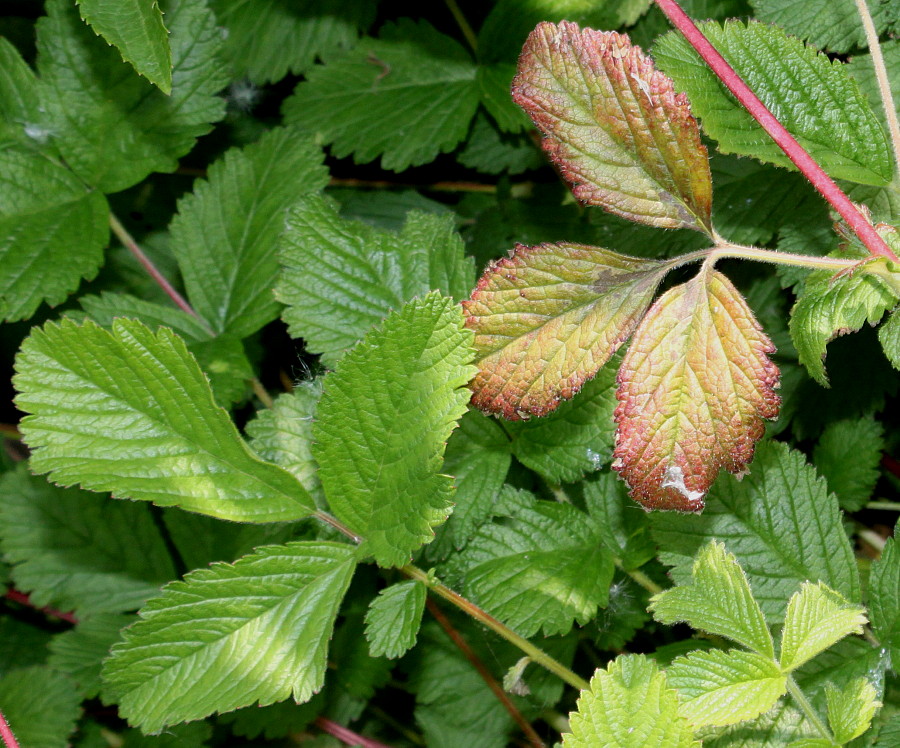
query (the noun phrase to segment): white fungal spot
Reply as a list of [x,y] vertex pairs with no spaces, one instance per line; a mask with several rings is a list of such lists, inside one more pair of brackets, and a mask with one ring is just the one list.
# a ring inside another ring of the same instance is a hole
[[675,465],[671,465],[667,467],[661,483],[661,488],[673,488],[692,503],[700,501],[704,497],[704,492],[698,491],[690,491],[685,484],[683,471],[680,466]]

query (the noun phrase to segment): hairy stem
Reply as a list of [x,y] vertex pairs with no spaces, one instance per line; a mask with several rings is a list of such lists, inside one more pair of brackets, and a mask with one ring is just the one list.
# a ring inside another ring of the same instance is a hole
[[823,737],[830,742],[834,742],[834,738],[826,725],[815,711],[810,703],[802,692],[792,676],[787,676],[787,688],[792,697],[810,722]]
[[616,567],[618,568],[640,586],[652,595],[660,594],[665,589],[659,585],[643,572],[638,569],[628,570],[622,565],[622,561],[618,558],[614,558],[613,560]]
[[872,254],[898,261],[897,257],[853,203],[751,90],[730,65],[700,31],[675,0],[656,0],[657,4],[719,78],[811,183],[837,211]]
[[266,408],[272,408],[274,404],[274,400],[272,397],[257,378],[253,378],[251,381],[251,386],[255,395]]
[[900,177],[900,123],[898,119],[888,76],[877,32],[869,10],[865,0],[856,0],[857,8],[865,31],[881,99],[885,114],[895,162],[895,183]]
[[19,748],[19,744],[16,739],[11,729],[0,708],[0,736],[6,748]]
[[373,739],[367,738],[333,721],[321,716],[314,718],[313,723],[321,730],[339,740],[348,746],[359,746],[363,748],[391,748],[391,746]]
[[461,10],[456,0],[445,0],[446,5],[450,11],[459,27],[472,51],[477,53],[478,44],[477,37]]
[[860,259],[846,259],[787,253],[774,250],[768,250],[750,246],[734,244],[725,242],[712,249],[709,254],[709,262],[714,262],[719,259],[732,258],[751,260],[773,264],[777,264],[838,272],[849,270],[860,264]]

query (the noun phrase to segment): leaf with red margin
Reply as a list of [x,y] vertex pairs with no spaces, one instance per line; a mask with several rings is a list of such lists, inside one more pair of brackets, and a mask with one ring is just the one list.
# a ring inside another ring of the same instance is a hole
[[463,302],[467,326],[475,332],[478,372],[470,386],[474,392],[472,403],[481,409],[513,420],[545,415],[578,392],[586,380],[590,379],[634,331],[671,263],[628,257],[602,248],[571,243],[557,243],[527,247],[519,244],[508,257],[489,264],[468,301]]
[[776,418],[781,401],[774,391],[779,385],[779,371],[767,355],[775,350],[743,298],[724,274],[706,269],[690,281],[667,291],[651,308],[635,334],[619,372],[616,445],[613,466],[629,484],[632,497],[646,508],[699,512],[704,506],[703,498],[722,468],[739,474],[752,459],[755,443],[764,433],[763,419]]
[[654,68],[653,62],[628,40],[627,35],[579,28],[576,23],[539,23],[525,43],[512,89],[513,97],[546,136],[542,144],[580,201],[603,208],[625,218],[654,226],[672,228],[689,227],[712,235],[711,220],[712,185],[706,148],[701,143],[699,129],[685,94],[675,94],[672,80]]

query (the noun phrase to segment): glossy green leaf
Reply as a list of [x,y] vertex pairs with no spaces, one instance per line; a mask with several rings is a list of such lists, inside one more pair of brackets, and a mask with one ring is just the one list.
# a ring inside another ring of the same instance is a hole
[[119,705],[120,714],[146,732],[156,732],[166,725],[193,720],[258,702],[263,706],[291,697],[303,703],[322,687],[325,673],[327,649],[338,608],[355,569],[355,550],[347,545],[323,542],[297,542],[279,546],[268,546],[231,564],[219,564],[189,573],[184,580],[167,585],[160,596],[150,601],[140,612],[140,620],[127,630],[104,667],[103,676]]
[[[826,687],[826,694],[829,723],[837,743],[844,745],[862,735],[869,727],[876,710],[882,705],[872,685],[865,678],[859,678],[840,688],[830,684]],[[879,740],[878,745],[889,745],[889,743]]]
[[826,427],[813,452],[813,459],[817,470],[827,481],[829,490],[836,495],[842,508],[851,512],[861,509],[870,498],[880,474],[879,467],[885,445],[882,424],[870,417],[860,419],[833,421]]
[[324,490],[334,515],[365,540],[365,547],[381,566],[400,566],[408,562],[411,552],[433,539],[433,527],[444,521],[451,510],[452,478],[442,474],[442,459],[447,439],[465,410],[470,393],[464,387],[473,374],[471,334],[462,327],[462,314],[452,299],[433,293],[411,302],[390,316],[341,360],[336,370],[326,377],[313,430],[313,453]]
[[81,697],[68,678],[46,667],[35,666],[27,668],[16,669],[0,676],[0,702],[3,714],[22,748],[67,748],[81,713],[80,703]]
[[225,411],[215,405],[209,383],[182,340],[165,326],[155,333],[136,320],[116,319],[110,332],[87,320],[81,327],[68,320],[37,327],[21,348],[17,361],[18,407],[30,414],[20,425],[33,454],[30,466],[63,486],[78,483],[89,490],[110,491],[118,497],[148,500],[163,506],[173,505],[224,519],[259,522],[295,520],[316,511],[312,499],[298,481],[287,472],[252,455]]
[[423,614],[426,596],[426,589],[421,583],[414,581],[405,581],[393,585],[381,591],[371,603],[366,616],[366,638],[369,643],[369,650],[373,657],[383,656],[393,659],[401,656],[415,645]]
[[666,228],[689,227],[711,234],[712,185],[706,151],[686,97],[674,93],[672,80],[654,69],[652,60],[630,44],[627,36],[585,29],[564,21],[557,25],[543,22],[531,33],[519,59],[519,72],[513,82],[513,96],[545,135],[544,146],[579,200],[635,221]]

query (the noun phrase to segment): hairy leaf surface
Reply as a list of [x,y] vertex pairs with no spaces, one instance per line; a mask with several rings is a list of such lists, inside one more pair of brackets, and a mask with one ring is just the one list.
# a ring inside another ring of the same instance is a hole
[[[833,732],[836,742],[842,745],[847,744],[864,733],[869,727],[876,710],[883,704],[878,700],[875,688],[864,678],[859,678],[854,680],[842,690],[832,684],[828,684],[826,691],[829,724]],[[886,746],[891,744],[888,740],[879,739],[877,744]]]
[[384,656],[392,659],[399,657],[415,645],[426,599],[426,589],[421,583],[411,580],[395,584],[381,591],[372,602],[366,615],[366,638],[369,643],[369,649],[373,657]]
[[543,145],[566,179],[572,183],[575,196],[586,204],[597,205],[631,220],[667,228],[687,227],[711,233],[712,185],[706,151],[686,96],[674,93],[672,80],[654,69],[653,62],[619,33],[580,29],[577,24],[566,22],[558,24],[542,23],[530,34],[519,60],[519,72],[513,82],[513,95],[546,137]]
[[694,279],[669,290],[650,309],[635,334],[620,369],[616,419],[618,426],[613,466],[628,483],[634,498],[648,508],[698,511],[704,507],[703,499],[721,469],[740,474],[752,459],[755,442],[764,434],[764,419],[776,418],[781,401],[775,393],[780,373],[767,355],[775,350],[743,298],[726,277],[717,271],[702,271]]

